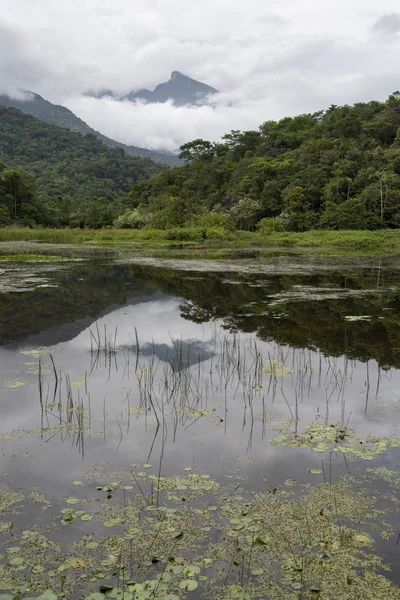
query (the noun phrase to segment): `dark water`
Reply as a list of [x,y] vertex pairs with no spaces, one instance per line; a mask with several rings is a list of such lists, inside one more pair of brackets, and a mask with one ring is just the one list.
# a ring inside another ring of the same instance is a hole
[[[147,259],[134,262],[87,262],[59,265],[6,265],[0,271],[0,415],[1,483],[9,489],[38,490],[57,508],[65,497],[77,495],[77,481],[101,462],[111,471],[124,468],[131,462],[168,477],[188,468],[211,475],[216,481],[246,473],[245,489],[281,486],[288,479],[317,485],[327,479],[338,481],[342,474],[357,477],[376,465],[398,472],[400,449],[394,445],[368,458],[332,451],[335,444],[324,449],[270,443],[284,432],[303,431],[310,423],[341,425],[355,430],[357,438],[398,439],[400,391],[400,263],[392,258],[279,258],[199,262]],[[396,566],[400,552],[396,543],[397,519],[393,515],[391,539],[376,541],[379,552],[389,564]],[[26,512],[15,519],[23,529],[38,511],[36,505],[28,502]],[[61,535],[67,538],[85,530],[85,523]],[[389,577],[400,582],[396,570]]]

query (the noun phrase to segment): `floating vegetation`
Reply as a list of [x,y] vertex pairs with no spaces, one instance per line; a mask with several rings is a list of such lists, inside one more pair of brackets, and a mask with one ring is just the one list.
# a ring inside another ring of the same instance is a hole
[[76,380],[71,380],[70,383],[71,386],[75,387],[86,384],[85,383],[85,379],[74,379]]
[[333,445],[339,443],[352,435],[355,436],[355,430],[350,429],[338,422],[331,424],[317,423],[313,423],[307,426],[302,433],[298,432],[295,423],[290,422],[287,424],[283,424],[276,428],[281,433],[271,440],[272,444],[278,446],[289,446],[293,448],[311,448],[317,452],[324,452]]
[[32,357],[39,358],[44,355],[48,355],[54,353],[55,349],[54,347],[48,346],[41,346],[36,348],[28,350],[22,350],[20,351],[23,355]]
[[17,440],[22,438],[24,434],[24,432],[20,431],[15,431],[13,432],[0,432],[0,439],[9,440]]
[[345,320],[350,322],[365,321],[370,321],[372,318],[372,316],[366,315],[348,315],[344,317]]
[[10,379],[5,381],[2,385],[3,388],[16,390],[20,389],[24,387],[29,383],[27,380],[15,379]]
[[143,415],[145,415],[147,412],[145,408],[141,407],[126,407],[126,411],[130,414],[134,414],[138,416]]
[[0,490],[0,515],[9,515],[14,513],[16,509],[15,505],[22,502],[24,500],[24,496],[21,492],[17,491],[4,490]]
[[[288,289],[269,296],[269,306],[274,307],[294,302],[309,302],[344,299],[347,298],[362,298],[368,295],[375,295],[379,296],[390,291],[382,287],[374,290],[343,288],[331,288],[315,287],[304,285],[293,285]],[[351,318],[348,320],[355,320]]]
[[217,490],[219,487],[218,483],[212,480],[209,475],[205,474],[189,473],[189,475],[185,476],[178,475],[170,477],[165,477],[153,475],[149,475],[149,479],[154,481],[155,489],[158,491],[168,490],[173,491],[183,491],[188,490],[197,492],[199,491],[203,492],[206,491]]
[[293,369],[285,365],[284,361],[278,360],[270,360],[265,362],[263,367],[262,372],[271,376],[281,378],[289,374],[293,373]]
[[379,438],[371,435],[364,439],[351,440],[346,444],[337,446],[333,451],[352,455],[353,457],[357,457],[366,460],[373,460],[376,455],[382,453],[391,448],[396,448],[400,447],[400,438]]
[[[209,476],[200,473],[159,478],[158,495],[154,494],[153,476],[145,473],[129,476],[129,470],[115,474],[119,479],[98,489],[107,495],[101,499],[68,497],[53,526],[41,527],[33,523],[30,529],[19,531],[14,527],[12,539],[1,537],[2,565],[0,569],[0,589],[10,594],[33,598],[81,598],[85,600],[99,600],[106,597],[136,600],[166,600],[190,598],[190,593],[198,588],[201,598],[214,600],[249,599],[331,600],[335,599],[400,600],[400,591],[387,577],[388,567],[374,551],[375,543],[368,530],[372,527],[386,536],[385,514],[398,509],[391,501],[395,488],[388,471],[369,470],[367,480],[379,481],[382,475],[389,486],[382,495],[387,501],[386,510],[377,510],[375,498],[359,486],[354,486],[351,479],[310,488],[296,485],[262,490],[256,493],[239,493],[230,485],[220,485]],[[4,492],[0,497],[0,516],[25,500],[19,493]],[[57,541],[58,527],[70,527],[79,522],[80,538],[67,544]],[[92,530],[98,522],[104,526],[104,534],[93,535]],[[187,493],[193,482],[198,485],[192,495]],[[97,469],[96,478],[107,476]],[[179,489],[183,480],[185,489]]]
[[298,432],[296,426],[291,422],[288,424],[284,424],[277,428],[280,433],[270,441],[274,446],[289,446],[293,448],[311,448],[314,452],[323,453],[330,449],[330,450],[366,460],[372,460],[376,455],[384,452],[390,448],[400,447],[400,438],[381,438],[371,435],[362,439],[357,437],[355,429],[349,428],[342,423],[336,422],[331,424],[313,423],[304,428],[303,432]]
[[62,422],[57,424],[36,428],[20,430],[16,430],[11,432],[0,432],[0,439],[9,440],[18,440],[23,438],[26,436],[49,436],[49,438],[60,432],[68,437],[72,434],[86,433],[89,435],[103,435],[102,431],[83,426],[78,422],[72,422],[66,423]]
[[39,362],[33,361],[28,361],[24,363],[25,367],[24,371],[25,373],[38,375],[40,371],[42,375],[46,375],[51,373],[53,369],[50,365],[41,363],[39,368]]
[[48,262],[52,263],[57,262],[63,262],[80,261],[83,259],[74,258],[70,258],[63,256],[46,255],[34,254],[14,254],[4,255],[0,254],[0,262],[35,262],[39,263],[44,262]]
[[55,265],[49,264],[46,260],[44,264],[24,264],[19,261],[5,261],[1,264],[1,256],[0,258],[0,286],[0,293],[20,293],[33,291],[40,286],[57,287],[57,284],[50,280],[47,274],[57,269],[64,268],[59,264]]

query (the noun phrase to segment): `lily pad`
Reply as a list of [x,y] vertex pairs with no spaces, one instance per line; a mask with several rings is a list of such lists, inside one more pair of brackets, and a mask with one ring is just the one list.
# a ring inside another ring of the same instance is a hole
[[184,590],[191,591],[195,590],[198,586],[198,582],[194,580],[190,580],[188,579],[180,582],[179,587]]

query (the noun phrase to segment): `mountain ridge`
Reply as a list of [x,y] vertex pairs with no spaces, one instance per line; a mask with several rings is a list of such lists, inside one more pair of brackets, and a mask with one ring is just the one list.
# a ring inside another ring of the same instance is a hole
[[6,95],[0,95],[0,104],[11,108],[15,108],[40,120],[49,124],[58,126],[76,133],[84,135],[90,134],[94,135],[107,146],[113,148],[120,148],[124,150],[127,155],[150,159],[157,163],[169,166],[179,166],[181,162],[178,157],[172,154],[166,154],[134,146],[130,146],[107,137],[91,127],[67,108],[61,105],[54,104],[33,92],[27,90],[27,99],[22,99],[12,98]]
[[169,80],[159,84],[155,87],[153,91],[143,88],[137,90],[133,90],[123,95],[119,95],[109,89],[104,89],[96,91],[92,90],[86,93],[87,96],[99,99],[109,96],[118,101],[125,101],[134,102],[137,100],[141,100],[147,103],[164,103],[170,100],[177,106],[206,104],[208,97],[219,93],[218,90],[204,83],[194,79],[178,71],[173,71]]
[[147,158],[126,155],[121,149],[108,147],[92,134],[83,135],[43,121],[12,107],[0,106],[0,162],[12,169],[21,169],[27,174],[35,177],[37,193],[51,197],[65,196],[80,201],[85,198],[105,198],[109,201],[115,201],[129,193],[133,183],[147,179],[152,175],[163,170],[163,166]]

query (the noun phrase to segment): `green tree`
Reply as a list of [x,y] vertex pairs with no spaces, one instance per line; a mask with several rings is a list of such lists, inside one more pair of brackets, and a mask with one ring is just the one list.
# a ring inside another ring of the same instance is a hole
[[243,197],[231,208],[230,214],[238,229],[252,230],[254,229],[262,211],[262,206],[260,202],[256,200],[247,197]]
[[6,206],[12,219],[16,220],[23,216],[23,209],[24,205],[34,206],[36,201],[35,183],[34,178],[27,175],[22,169],[5,170],[0,177],[0,203]]
[[362,198],[358,198],[348,200],[338,205],[327,201],[325,211],[321,214],[320,224],[321,228],[338,230],[342,229],[347,230],[356,229],[374,229],[379,222],[377,217],[372,212],[368,211],[365,202]]
[[181,146],[180,151],[179,158],[185,161],[186,163],[197,160],[202,161],[209,161],[213,159],[214,155],[214,149],[212,144],[208,141],[200,139],[196,139]]

